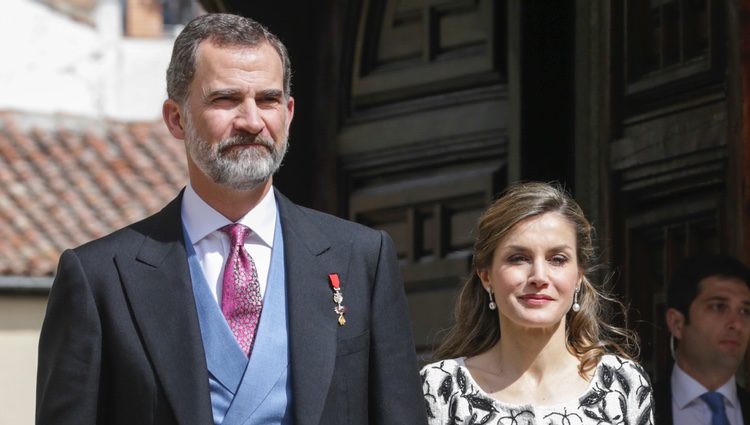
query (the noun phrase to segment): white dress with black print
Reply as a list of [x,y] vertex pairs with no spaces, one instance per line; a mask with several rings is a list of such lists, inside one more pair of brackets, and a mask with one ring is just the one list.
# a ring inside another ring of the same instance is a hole
[[522,405],[507,404],[492,398],[479,387],[464,364],[464,358],[445,360],[429,364],[420,370],[427,411],[430,425],[472,425],[476,424],[497,425],[582,425],[597,424],[654,425],[652,388],[647,374],[637,363],[614,355],[605,355],[601,359],[586,391],[578,398],[569,402],[546,406]]

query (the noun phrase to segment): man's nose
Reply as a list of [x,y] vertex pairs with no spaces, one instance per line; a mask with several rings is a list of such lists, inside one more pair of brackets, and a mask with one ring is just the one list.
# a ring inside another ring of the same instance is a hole
[[735,309],[730,309],[727,319],[727,328],[734,330],[738,330],[748,326],[748,318],[742,311]]
[[240,106],[237,111],[237,115],[234,120],[234,129],[254,135],[259,134],[263,129],[265,125],[261,117],[259,108],[253,99],[249,99]]

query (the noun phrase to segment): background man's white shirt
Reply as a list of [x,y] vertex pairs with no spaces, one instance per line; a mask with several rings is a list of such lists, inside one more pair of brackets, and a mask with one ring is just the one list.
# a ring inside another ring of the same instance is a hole
[[[671,382],[673,423],[683,425],[702,425],[711,424],[711,412],[709,406],[699,397],[708,391],[705,387],[685,372],[675,363],[672,371]],[[737,394],[736,381],[733,377],[715,391],[724,395],[726,415],[731,425],[744,425],[743,417]]]

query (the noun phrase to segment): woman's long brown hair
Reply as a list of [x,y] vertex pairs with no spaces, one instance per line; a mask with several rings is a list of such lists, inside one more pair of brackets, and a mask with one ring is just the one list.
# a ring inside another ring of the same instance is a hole
[[574,226],[576,233],[576,260],[584,273],[578,299],[581,309],[577,312],[569,311],[566,316],[566,339],[568,350],[580,359],[579,373],[585,377],[595,367],[604,354],[611,353],[632,359],[638,355],[638,338],[631,330],[612,324],[615,314],[622,314],[622,320],[626,321],[626,311],[624,305],[601,288],[591,283],[589,276],[595,270],[594,259],[594,230],[578,204],[557,184],[530,182],[511,185],[480,217],[474,247],[473,272],[465,282],[459,295],[455,309],[455,325],[447,331],[445,338],[435,352],[434,359],[442,359],[474,356],[492,348],[501,338],[497,311],[489,310],[488,298],[477,273],[491,266],[495,249],[518,223],[528,218],[551,212],[559,213]]

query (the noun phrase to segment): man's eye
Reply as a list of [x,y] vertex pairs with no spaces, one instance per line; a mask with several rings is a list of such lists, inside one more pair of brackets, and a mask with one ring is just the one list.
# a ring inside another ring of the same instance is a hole
[[726,310],[727,306],[725,304],[721,303],[711,303],[713,304],[709,304],[709,309],[713,311],[722,311]]
[[258,105],[272,106],[277,104],[280,103],[280,99],[276,97],[268,97],[266,98],[262,98],[257,101]]

